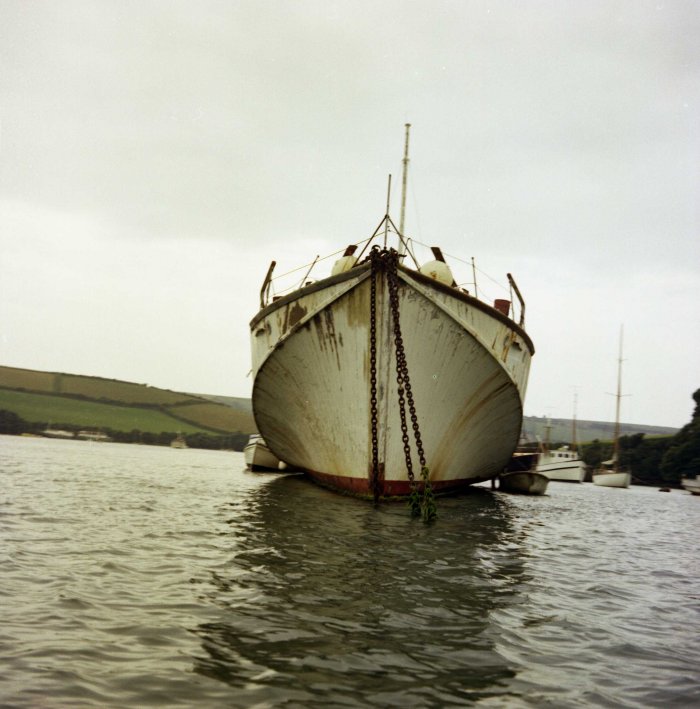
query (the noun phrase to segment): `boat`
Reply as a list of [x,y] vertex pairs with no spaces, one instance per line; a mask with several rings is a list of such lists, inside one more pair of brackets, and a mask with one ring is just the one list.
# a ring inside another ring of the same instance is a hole
[[186,449],[188,448],[185,437],[179,432],[174,439],[170,442],[170,447],[177,449]]
[[694,478],[682,478],[681,483],[682,487],[693,495],[700,495],[700,478],[696,477]]
[[503,492],[519,494],[545,495],[550,478],[546,475],[537,471],[536,466],[538,458],[538,453],[516,451],[505,469],[498,477],[498,489]]
[[244,448],[244,454],[246,466],[253,471],[277,471],[280,467],[280,460],[271,452],[264,439],[258,434],[253,434]]
[[535,470],[547,476],[550,480],[580,483],[584,482],[586,471],[586,464],[578,457],[576,438],[576,407],[574,402],[574,416],[572,420],[572,439],[571,446],[564,445],[552,451],[549,446],[549,436],[551,428],[551,421],[547,422],[545,440],[541,446]]
[[592,480],[595,485],[608,487],[623,488],[628,488],[631,482],[631,475],[629,471],[620,469],[619,464],[620,405],[621,395],[622,341],[622,327],[620,331],[618,366],[616,401],[616,414],[613,441],[613,455],[611,459],[601,463],[600,467],[593,471]]
[[111,442],[112,438],[106,434],[98,430],[82,430],[77,433],[76,438],[83,440],[95,442]]
[[[273,278],[276,261],[272,261],[260,289],[260,308],[250,322],[253,385],[251,399],[257,428],[274,455],[320,484],[334,490],[376,500],[412,496],[418,492],[448,493],[498,476],[516,449],[522,424],[523,404],[534,346],[524,327],[525,303],[511,274],[507,276],[513,296],[486,302],[478,297],[475,276],[472,293],[458,285],[440,247],[426,247],[427,261],[416,258],[419,243],[404,234],[405,189],[398,228],[389,213],[389,197],[385,214],[369,237],[336,252],[330,274],[313,281],[309,275],[318,258],[304,268],[300,285],[280,294]],[[407,124],[402,180],[405,188],[408,159],[408,128]]]
[[548,450],[541,452],[536,467],[536,471],[546,475],[550,480],[581,483],[584,481],[586,472],[586,465],[578,456],[577,452],[571,449],[568,445],[565,445],[553,450]]
[[75,437],[74,432],[65,430],[57,429],[52,429],[50,423],[45,430],[41,431],[41,435],[45,437],[57,439],[74,439]]
[[550,479],[545,475],[530,469],[530,471],[520,471],[504,473],[499,476],[498,481],[498,488],[500,491],[518,494],[545,495]]
[[591,479],[595,485],[609,487],[628,488],[631,482],[631,474],[627,471],[617,469],[617,462],[615,458],[607,461],[602,462],[600,467],[595,470]]

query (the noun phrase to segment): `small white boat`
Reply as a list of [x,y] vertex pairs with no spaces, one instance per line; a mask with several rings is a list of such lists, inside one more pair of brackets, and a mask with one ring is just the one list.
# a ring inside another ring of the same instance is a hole
[[49,425],[49,427],[43,431],[41,435],[46,437],[60,439],[75,439],[74,432],[57,429],[51,429]]
[[700,495],[700,478],[696,477],[694,478],[682,478],[681,483],[684,489],[694,495]]
[[280,466],[280,461],[270,450],[262,437],[257,434],[253,434],[244,448],[244,454],[246,466],[253,471],[277,471]]
[[610,460],[602,463],[600,468],[596,469],[593,475],[593,484],[600,486],[623,488],[628,488],[631,482],[631,474],[627,471],[622,471],[615,468],[615,460]]
[[111,437],[105,434],[100,431],[94,430],[80,430],[76,436],[77,439],[96,442],[108,442],[112,441]]
[[178,435],[171,441],[170,446],[176,449],[184,449],[188,448],[185,437],[178,433]]
[[574,410],[572,422],[572,431],[571,446],[565,445],[553,451],[549,447],[549,442],[551,427],[551,420],[547,422],[545,442],[541,447],[535,470],[545,475],[551,480],[580,483],[584,482],[586,473],[586,464],[580,458],[577,451],[576,430],[576,395],[574,395]]
[[519,494],[540,495],[545,494],[550,479],[545,475],[532,470],[528,471],[517,471],[502,473],[498,479],[499,491]]
[[600,486],[622,488],[628,488],[631,482],[631,475],[628,471],[619,469],[619,440],[620,418],[621,380],[622,348],[622,328],[620,334],[616,403],[616,416],[613,443],[613,455],[612,459],[601,463],[600,467],[594,471],[592,478],[594,484]]
[[586,467],[584,462],[580,459],[575,451],[571,450],[569,446],[565,445],[555,450],[545,450],[540,453],[536,467],[536,471],[547,476],[551,480],[581,483],[585,480]]

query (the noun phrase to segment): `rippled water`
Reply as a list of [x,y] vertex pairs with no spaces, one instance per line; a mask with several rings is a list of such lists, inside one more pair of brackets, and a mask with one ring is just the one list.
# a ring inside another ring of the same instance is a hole
[[297,476],[246,473],[240,453],[0,437],[0,704],[4,707],[365,707],[667,707],[700,706],[700,567],[697,560],[700,498],[678,491],[667,494],[643,487],[620,490],[551,482],[546,497],[507,496],[484,487],[464,496],[438,500],[439,520],[431,527],[409,518],[403,504],[379,506],[330,493]]

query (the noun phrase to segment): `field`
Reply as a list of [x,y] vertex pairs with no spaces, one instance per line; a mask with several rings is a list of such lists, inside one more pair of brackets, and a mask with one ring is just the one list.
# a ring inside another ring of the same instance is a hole
[[251,429],[252,414],[233,409],[228,406],[209,401],[166,407],[166,410],[179,419],[186,421],[194,425],[200,425],[217,431],[228,432],[240,431],[251,433],[255,428]]
[[94,429],[107,428],[124,431],[138,430],[151,433],[170,432],[195,433],[212,431],[173,418],[162,412],[155,410],[112,405],[46,394],[38,394],[0,389],[0,408],[12,411],[28,422],[46,422],[57,427],[67,424]]
[[0,408],[13,412],[29,423],[44,422],[94,428],[109,428],[116,431],[170,432],[223,434],[255,432],[255,426],[251,411],[239,407],[233,408],[224,403],[196,395],[155,388],[147,385],[97,377],[51,372],[47,372],[0,366]]

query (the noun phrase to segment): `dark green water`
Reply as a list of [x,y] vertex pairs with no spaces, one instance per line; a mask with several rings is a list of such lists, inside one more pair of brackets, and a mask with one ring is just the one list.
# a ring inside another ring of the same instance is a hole
[[242,454],[0,436],[0,707],[450,707],[690,707],[700,705],[700,570],[696,547],[700,531],[700,497],[641,488],[620,490],[551,482],[546,498],[508,496],[482,488],[460,498],[438,499],[439,521],[430,527],[409,518],[403,505],[374,506],[322,490],[301,477],[245,473]]

